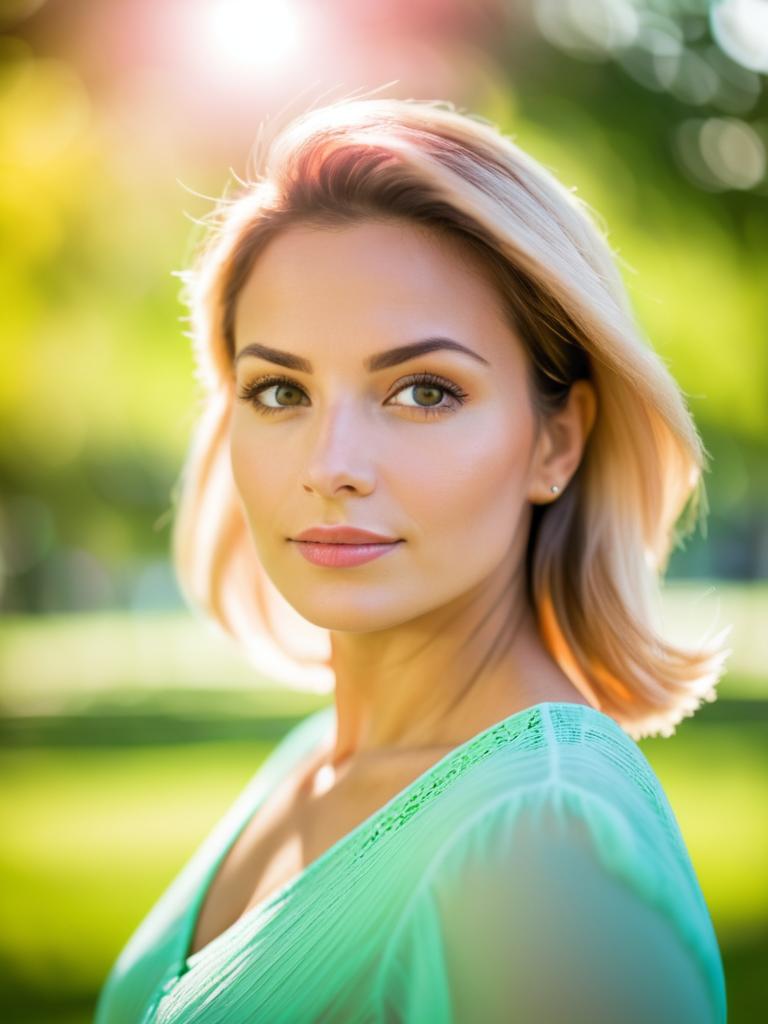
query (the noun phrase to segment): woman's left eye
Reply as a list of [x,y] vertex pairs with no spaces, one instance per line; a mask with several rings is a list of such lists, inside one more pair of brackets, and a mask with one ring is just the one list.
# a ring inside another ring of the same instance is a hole
[[[416,393],[421,392],[423,398],[426,391],[427,398],[426,404],[407,405],[403,407],[416,408],[428,414],[446,412],[464,404],[469,397],[459,386],[446,379],[430,373],[420,373],[412,376],[400,384],[394,395],[411,389]],[[453,400],[452,404],[448,405],[440,404],[440,400],[433,401],[434,396],[439,392],[450,394]]]
[[[427,400],[422,405],[417,397],[416,404],[387,401],[387,404],[399,405],[404,408],[417,409],[427,416],[438,415],[453,411],[465,403],[469,396],[466,392],[450,380],[431,373],[416,373],[400,382],[392,397],[409,390]],[[278,392],[284,387],[295,397],[307,396],[302,388],[290,378],[279,376],[272,376],[265,378],[260,378],[243,386],[238,395],[239,399],[253,405],[259,413],[268,415],[285,410],[298,407],[297,403],[283,405],[265,403],[258,397],[263,392],[274,389]],[[451,396],[452,402],[447,405],[441,402],[440,392]]]

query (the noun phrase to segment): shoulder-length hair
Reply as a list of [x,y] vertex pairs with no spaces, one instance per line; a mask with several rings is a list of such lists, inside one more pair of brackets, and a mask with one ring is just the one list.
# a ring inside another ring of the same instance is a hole
[[331,682],[328,632],[303,620],[278,593],[258,561],[231,473],[228,430],[233,398],[234,317],[238,295],[264,246],[280,231],[294,223],[338,225],[368,218],[395,217],[446,231],[477,253],[498,289],[509,321],[528,353],[531,401],[537,417],[560,407],[575,379],[590,378],[597,394],[598,412],[577,471],[556,502],[534,506],[526,558],[526,585],[543,640],[561,669],[593,706],[614,718],[636,740],[652,734],[671,735],[680,719],[692,715],[703,700],[712,701],[728,652],[721,645],[727,629],[686,649],[664,638],[658,626],[660,580],[672,551],[707,512],[703,478],[706,453],[678,385],[638,328],[612,251],[587,205],[492,124],[446,103],[371,98],[339,101],[299,115],[255,155],[255,176],[234,197],[221,199],[210,216],[211,230],[191,270],[181,271],[202,405],[188,455],[174,493],[173,558],[181,589],[191,608],[240,641],[263,672],[325,688]]

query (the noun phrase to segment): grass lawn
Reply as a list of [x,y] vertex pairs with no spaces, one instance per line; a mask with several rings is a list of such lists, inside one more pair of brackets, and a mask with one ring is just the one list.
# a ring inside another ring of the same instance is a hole
[[[110,966],[136,926],[259,767],[274,744],[300,716],[327,702],[327,697],[271,690],[230,648],[206,636],[188,618],[109,616],[6,620],[0,630],[2,821],[0,848],[0,982],[4,1020],[16,1024],[84,1024],[91,1021],[97,993]],[[768,946],[768,692],[766,681],[768,588],[739,588],[717,585],[716,603],[723,601],[719,623],[734,622],[734,659],[718,690],[718,700],[682,722],[673,738],[642,740],[640,746],[658,775],[676,815],[710,910],[723,954],[731,1024],[761,1017]],[[668,615],[682,635],[709,601],[697,587],[669,595]]]
[[[272,744],[237,741],[109,748],[21,748],[0,753],[0,765],[5,783],[4,809],[5,837],[0,854],[0,873],[4,892],[0,954],[4,985],[17,1021],[88,1021],[100,983],[129,934],[254,773]],[[765,923],[768,919],[768,886],[764,866],[768,861],[768,820],[754,811],[768,806],[768,748],[764,723],[702,725],[692,721],[681,726],[673,744],[666,740],[643,741],[640,745],[655,768],[676,813],[709,906],[724,955],[731,1001],[746,1002],[751,982],[750,950],[765,952]],[[728,967],[729,956],[746,956],[740,993]]]

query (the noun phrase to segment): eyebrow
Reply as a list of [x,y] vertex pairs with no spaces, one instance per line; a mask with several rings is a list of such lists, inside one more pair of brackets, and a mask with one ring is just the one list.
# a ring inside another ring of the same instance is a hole
[[[391,367],[419,356],[436,350],[451,350],[463,353],[486,365],[490,365],[489,361],[473,350],[452,339],[441,337],[433,337],[410,343],[374,354],[363,361],[363,367],[369,372],[374,372]],[[272,348],[254,341],[245,346],[235,356],[234,362],[235,366],[240,359],[250,356],[259,358],[301,372],[312,374],[313,368],[310,361],[294,354]]]

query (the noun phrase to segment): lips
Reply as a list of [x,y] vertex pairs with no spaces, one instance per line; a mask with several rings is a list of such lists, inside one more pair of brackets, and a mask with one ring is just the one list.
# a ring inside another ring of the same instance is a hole
[[369,543],[362,544],[356,543],[331,543],[304,541],[297,541],[294,546],[307,561],[317,566],[333,569],[348,568],[365,564],[400,548],[402,541]]
[[393,544],[400,539],[376,532],[346,525],[332,526],[320,525],[303,531],[290,539],[294,541],[327,544],[369,545],[374,544]]

